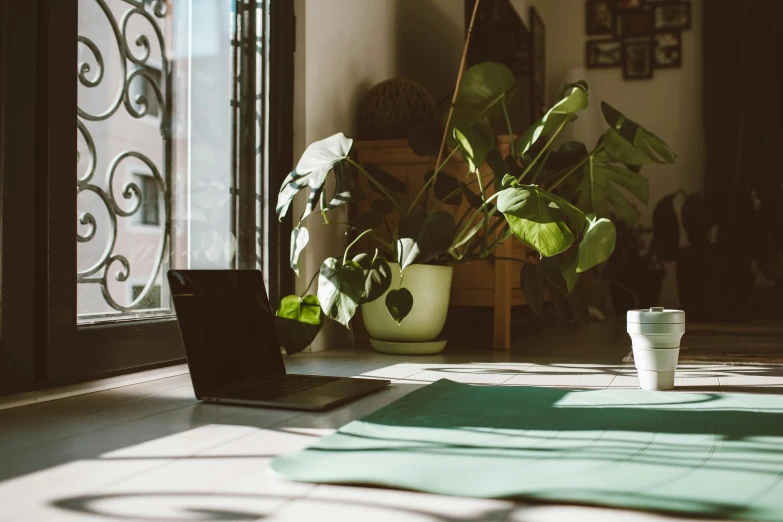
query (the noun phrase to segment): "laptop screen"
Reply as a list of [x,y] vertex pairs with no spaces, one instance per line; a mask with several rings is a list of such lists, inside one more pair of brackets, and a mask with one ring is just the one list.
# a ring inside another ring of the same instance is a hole
[[167,274],[196,396],[210,395],[214,390],[249,384],[286,374],[275,332],[275,317],[267,297],[261,272],[256,270],[172,270]]

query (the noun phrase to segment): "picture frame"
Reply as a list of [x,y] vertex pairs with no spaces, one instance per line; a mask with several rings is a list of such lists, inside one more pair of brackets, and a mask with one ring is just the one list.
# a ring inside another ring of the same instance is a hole
[[606,38],[602,39],[595,39],[586,41],[585,52],[585,65],[588,69],[609,68],[621,67],[623,63],[622,56],[622,42],[615,38]]
[[658,33],[654,36],[653,46],[654,45],[653,57],[654,61],[654,68],[659,69],[674,68],[678,68],[682,66],[682,33],[678,31],[670,31],[672,32]]
[[586,10],[586,35],[591,36],[608,36],[616,34],[616,12],[614,6],[615,0],[586,0],[585,4]]
[[644,38],[651,37],[654,33],[654,15],[653,11],[642,9],[629,9],[619,13],[617,25],[617,35],[624,39],[633,38]]
[[[644,0],[615,0],[615,7],[617,11],[632,10],[641,8]],[[666,1],[672,1],[668,0]]]
[[653,51],[653,44],[652,39],[639,39],[637,40],[623,40],[622,50],[623,70],[623,78],[626,80],[639,80],[652,78],[654,66]]
[[660,32],[683,31],[691,29],[691,2],[674,2],[670,1],[668,2],[655,3],[653,9],[649,12],[653,12],[653,28],[655,32]]
[[531,94],[531,107],[530,114],[536,122],[536,115],[540,114],[545,111],[546,97],[546,68],[545,64],[546,50],[546,30],[543,20],[534,6],[530,6],[529,15],[531,50],[530,54],[531,58],[530,78]]

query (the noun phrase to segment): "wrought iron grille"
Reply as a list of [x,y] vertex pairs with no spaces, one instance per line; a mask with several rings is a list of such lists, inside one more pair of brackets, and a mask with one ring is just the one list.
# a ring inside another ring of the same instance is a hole
[[[171,0],[80,0],[96,4],[110,29],[112,56],[118,56],[121,80],[107,107],[99,111],[90,111],[78,104],[77,131],[83,139],[83,150],[76,150],[80,157],[88,158],[83,174],[77,178],[77,195],[87,193],[99,199],[103,218],[100,223],[95,209],[82,209],[78,216],[77,242],[82,243],[96,242],[96,232],[103,226],[108,232],[108,240],[94,261],[77,271],[77,284],[97,285],[107,306],[120,313],[161,312],[160,308],[150,310],[149,301],[159,299],[161,271],[174,262],[170,252],[180,233],[172,229],[172,223],[181,221],[178,209],[175,222],[172,217],[173,176],[172,171],[174,71],[168,53],[171,46],[161,28],[166,23]],[[265,200],[266,187],[268,122],[267,103],[269,75],[268,50],[269,3],[258,0],[208,0],[231,10],[231,86],[231,123],[231,164],[225,167],[230,174],[230,186],[222,189],[228,192],[231,242],[236,245],[226,268],[263,268],[266,274],[271,272],[264,250],[268,204]],[[130,149],[114,155],[101,177],[97,171],[99,150],[88,126],[93,122],[103,122],[117,117],[123,110],[134,120],[156,118],[163,158],[157,162],[142,150]],[[151,204],[147,197],[157,197],[159,230],[160,235],[153,265],[144,275],[145,284],[139,284],[136,272],[131,300],[112,295],[112,284],[128,282],[132,271],[139,271],[126,256],[117,251],[119,223],[133,218],[139,222]],[[105,56],[108,51],[81,33],[77,42],[90,53],[78,66],[78,84],[87,90],[107,89]],[[125,162],[140,162],[148,168],[158,190],[142,190],[137,181],[120,182],[118,173]],[[159,75],[149,64],[152,49],[160,49]],[[148,33],[131,30],[133,19],[143,19]]]
[[[92,113],[77,104],[77,131],[83,138],[86,150],[77,150],[77,160],[85,153],[88,159],[85,173],[77,178],[77,196],[87,191],[97,197],[105,208],[109,223],[98,223],[95,210],[80,211],[78,217],[82,232],[77,232],[77,242],[88,243],[94,240],[99,227],[107,227],[108,239],[99,257],[87,267],[77,271],[77,284],[99,285],[104,301],[113,309],[120,312],[131,312],[144,308],[145,301],[156,286],[162,266],[168,261],[171,225],[171,179],[170,172],[171,150],[171,65],[167,52],[167,46],[160,25],[167,15],[169,7],[167,0],[116,0],[113,5],[125,5],[123,13],[115,13],[104,0],[93,0],[105,16],[118,51],[121,81],[113,100],[105,110]],[[128,304],[112,295],[109,285],[109,278],[125,283],[131,274],[132,266],[127,257],[116,252],[119,220],[134,217],[145,203],[144,195],[136,182],[128,181],[121,187],[116,187],[116,179],[119,168],[128,158],[134,158],[147,166],[157,186],[160,234],[152,268],[142,288],[133,292],[135,296]],[[103,177],[97,176],[98,153],[93,137],[85,123],[105,121],[113,117],[122,108],[134,119],[154,117],[158,119],[163,160],[158,164],[140,150],[126,150],[113,157]],[[89,89],[108,88],[104,83],[106,66],[103,52],[92,39],[80,34],[77,42],[89,50],[96,70],[86,61],[79,64],[77,78],[80,85]],[[151,72],[148,62],[151,54],[150,37],[154,38],[161,56],[159,77]],[[129,34],[129,24],[136,16],[145,19],[152,34]],[[153,93],[154,100],[149,99],[148,93]]]

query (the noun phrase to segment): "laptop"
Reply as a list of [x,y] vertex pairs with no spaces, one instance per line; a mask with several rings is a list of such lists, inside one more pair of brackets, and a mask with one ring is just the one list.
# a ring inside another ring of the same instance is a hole
[[261,272],[257,270],[170,270],[167,275],[196,398],[208,402],[319,411],[327,409],[378,390],[388,385],[390,381],[384,380],[287,374],[275,330],[275,314],[270,305]]

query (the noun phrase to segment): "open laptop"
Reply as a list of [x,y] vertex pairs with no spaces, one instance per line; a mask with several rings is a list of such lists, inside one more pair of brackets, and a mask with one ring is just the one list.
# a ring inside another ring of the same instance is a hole
[[210,402],[309,410],[324,410],[385,387],[391,381],[383,380],[287,374],[275,330],[275,315],[269,303],[261,272],[257,270],[169,270],[168,279],[195,393],[198,399]]

